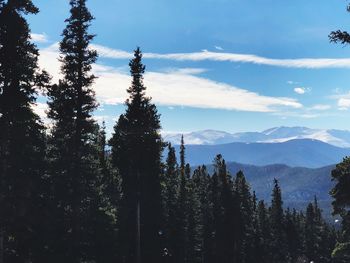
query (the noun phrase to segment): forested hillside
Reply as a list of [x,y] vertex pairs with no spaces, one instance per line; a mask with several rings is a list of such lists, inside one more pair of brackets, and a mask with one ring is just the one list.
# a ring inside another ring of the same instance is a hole
[[[40,12],[31,0],[0,0],[0,263],[164,263],[218,263],[349,262],[349,172],[350,162],[347,158],[332,171],[333,183],[329,190],[333,198],[334,214],[343,217],[342,226],[335,227],[324,219],[318,199],[324,201],[330,167],[320,171],[294,168],[293,173],[299,175],[292,179],[285,166],[265,167],[263,172],[252,174],[253,167],[241,167],[236,164],[227,164],[221,154],[209,156],[212,166],[193,169],[188,162],[186,146],[183,137],[177,153],[174,147],[162,139],[160,117],[156,106],[147,95],[143,79],[146,70],[141,49],[137,47],[130,62],[130,86],[126,87],[128,98],[125,103],[125,110],[116,121],[111,139],[107,141],[105,127],[95,120],[94,111],[99,107],[95,97],[93,68],[98,56],[91,43],[95,36],[89,29],[94,18],[87,7],[85,0],[72,0],[59,45],[61,69],[61,79],[56,83],[38,65],[39,51],[32,42],[27,16]],[[33,111],[39,92],[46,96],[48,107],[47,115],[51,125],[46,125]],[[288,208],[292,201],[298,202],[302,198],[309,201],[296,209]],[[291,185],[292,180],[298,180],[305,188],[294,189]],[[319,192],[307,189],[320,186]]]

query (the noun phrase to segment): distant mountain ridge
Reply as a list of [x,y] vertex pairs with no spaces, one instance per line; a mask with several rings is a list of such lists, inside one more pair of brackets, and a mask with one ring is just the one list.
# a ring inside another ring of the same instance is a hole
[[[239,142],[226,144],[208,145],[186,145],[186,159],[192,166],[212,163],[212,161],[217,154],[222,154],[224,158],[227,162],[236,162],[259,166],[278,164],[283,164],[292,167],[298,167],[317,168],[335,164],[341,162],[344,157],[350,155],[350,148],[341,148],[317,140],[305,139],[297,139],[284,142],[274,143],[245,143]],[[175,146],[177,153],[179,152],[179,145]]]
[[[261,132],[252,132],[230,133],[222,131],[212,130],[205,130],[188,133],[184,133],[184,139],[186,144],[197,145],[209,145],[226,144],[235,142],[252,143],[276,143],[285,142],[290,140],[303,139],[309,139],[321,141],[338,147],[346,148],[350,147],[350,131],[345,130],[325,129],[312,129],[305,127],[282,127],[284,126],[272,128]],[[164,133],[163,136],[165,140],[170,142],[175,145],[180,144],[182,133]]]

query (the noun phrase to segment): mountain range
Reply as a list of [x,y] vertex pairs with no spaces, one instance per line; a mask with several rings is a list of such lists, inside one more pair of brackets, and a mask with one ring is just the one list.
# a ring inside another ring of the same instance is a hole
[[[193,166],[205,164],[211,164],[214,158],[217,154],[221,154],[227,162],[235,162],[253,165],[262,166],[276,164],[282,164],[294,167],[298,167],[317,168],[335,164],[341,162],[344,157],[350,155],[350,148],[341,148],[317,140],[305,139],[300,139],[277,143],[243,143],[239,142],[226,144],[210,145],[186,145],[186,160]],[[179,145],[175,146],[177,153],[179,153]]]
[[[279,143],[299,139],[309,139],[321,141],[334,146],[345,148],[350,147],[350,131],[345,130],[325,129],[312,129],[305,127],[282,127],[284,126],[272,128],[261,132],[250,132],[230,133],[222,131],[210,130],[206,130],[188,133],[184,133],[184,139],[186,144],[197,145],[211,145],[224,144],[236,142],[249,143]],[[165,140],[176,145],[181,143],[181,133],[164,133],[163,136]]]
[[[226,132],[211,130],[207,130],[183,134],[186,147],[186,155],[187,161],[192,165],[210,164],[217,154],[222,154],[224,158],[227,162],[234,162],[260,166],[276,164],[282,164],[294,167],[298,167],[317,168],[335,164],[341,162],[344,157],[350,155],[350,131],[340,130],[328,130],[312,129],[304,127],[279,127],[266,130],[262,132],[248,132],[231,134]],[[181,139],[181,133],[164,133],[163,138],[174,145],[178,152]]]

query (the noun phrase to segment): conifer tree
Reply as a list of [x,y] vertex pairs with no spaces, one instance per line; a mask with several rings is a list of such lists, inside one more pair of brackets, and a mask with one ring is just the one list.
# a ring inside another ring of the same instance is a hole
[[13,0],[0,1],[0,244],[0,262],[27,262],[37,259],[38,251],[44,250],[41,241],[41,233],[40,228],[42,201],[42,183],[44,179],[44,152],[45,142],[44,127],[39,118],[33,111],[36,100],[37,92],[36,88],[43,86],[47,80],[47,74],[39,73],[38,62],[38,51],[36,47],[31,41],[29,26],[24,16],[30,14],[37,14],[39,10],[30,0],[17,1]]
[[269,243],[270,245],[271,237],[271,232],[270,223],[268,215],[268,210],[263,200],[262,200],[258,202],[257,211],[258,226],[256,232],[257,237],[258,235],[259,243],[256,252],[254,253],[261,263],[267,263],[271,262],[270,255],[271,253]]
[[121,262],[135,262],[140,258],[145,262],[151,262],[158,263],[161,259],[161,238],[159,234],[162,233],[161,188],[160,184],[161,164],[161,154],[163,146],[159,132],[160,128],[160,118],[155,105],[151,103],[151,99],[145,95],[146,88],[143,83],[143,75],[146,67],[142,64],[142,55],[141,51],[138,47],[134,53],[134,57],[129,63],[132,80],[132,85],[128,90],[129,98],[126,102],[126,112],[120,116],[118,121],[114,128],[114,133],[110,143],[112,147],[112,163],[119,170],[122,180],[122,188],[123,196],[121,201],[119,239],[120,244]]
[[272,262],[278,263],[281,262],[285,262],[287,257],[286,244],[285,239],[285,235],[283,227],[284,222],[283,203],[282,198],[281,189],[278,183],[277,179],[274,179],[274,186],[272,194],[271,208],[270,212],[272,236],[271,245],[271,251],[273,255],[272,258]]
[[116,170],[111,167],[109,155],[106,149],[106,137],[105,124],[103,121],[101,129],[99,128],[96,145],[98,150],[99,160],[99,172],[96,174],[97,178],[94,187],[97,192],[96,197],[91,201],[92,209],[90,224],[92,224],[91,240],[93,256],[96,262],[108,263],[117,261],[117,252],[115,248],[117,241],[117,225],[120,197],[120,179]]
[[198,252],[197,258],[198,262],[208,263],[212,261],[213,245],[213,238],[212,234],[214,230],[213,229],[213,222],[212,205],[211,198],[212,194],[211,190],[210,177],[205,166],[201,166],[196,169],[193,174],[193,183],[195,190],[195,199],[198,203],[198,208],[197,212],[198,216],[197,222],[198,236]]
[[252,262],[253,259],[250,257],[254,256],[253,252],[254,238],[253,219],[252,215],[254,214],[254,201],[252,196],[250,192],[250,188],[242,171],[239,171],[236,176],[235,180],[234,185],[235,192],[238,204],[240,217],[239,218],[239,226],[236,232],[239,232],[239,236],[238,241],[240,254],[239,257],[239,262]]
[[163,197],[165,205],[164,209],[165,215],[165,234],[167,242],[166,247],[168,250],[169,255],[167,256],[174,258],[179,250],[180,245],[178,241],[178,221],[177,214],[179,182],[179,178],[178,167],[176,157],[175,149],[169,142],[168,147],[168,154],[165,167],[166,168],[165,175],[165,186],[164,193]]
[[286,235],[286,241],[288,252],[289,259],[291,262],[295,262],[302,254],[302,244],[303,246],[302,234],[304,231],[304,229],[299,228],[299,222],[297,221],[295,209],[293,212],[288,208],[286,212],[285,213],[285,227],[284,227]]
[[[341,239],[333,253],[333,256],[338,259],[342,258],[348,261],[350,258],[350,212],[348,208],[350,203],[350,194],[349,190],[350,184],[350,175],[348,167],[350,166],[350,157],[345,157],[342,162],[338,164],[332,172],[332,180],[336,182],[335,186],[330,193],[334,200],[332,204],[333,206],[333,215],[340,215],[342,218],[342,225],[343,231]],[[334,43],[339,43],[343,45],[350,45],[350,35],[347,31],[337,30],[330,32],[329,37],[330,41]],[[347,12],[350,12],[350,5],[348,4],[347,8]]]
[[333,199],[334,199],[332,203],[333,207],[333,215],[340,215],[342,218],[342,234],[338,244],[333,252],[333,256],[340,259],[349,260],[350,258],[350,200],[350,162],[350,158],[346,157],[341,163],[337,164],[336,168],[332,172],[332,180],[336,183],[330,193]]
[[60,51],[61,71],[63,76],[58,85],[53,85],[48,89],[49,105],[48,116],[55,122],[51,132],[49,156],[50,164],[50,174],[53,187],[53,206],[57,208],[53,213],[53,222],[56,222],[56,233],[59,244],[52,244],[54,253],[54,260],[58,261],[69,258],[69,262],[79,262],[83,260],[91,260],[91,247],[93,240],[94,225],[88,221],[94,217],[88,216],[97,211],[91,211],[96,208],[90,201],[98,199],[99,155],[95,145],[98,134],[95,123],[91,115],[97,104],[91,87],[95,78],[91,72],[92,64],[96,61],[97,55],[96,51],[90,49],[90,43],[95,37],[87,32],[93,18],[86,5],[86,0],[70,0],[70,17],[65,21],[67,25],[63,32],[63,38],[60,44]]
[[220,262],[231,262],[235,260],[234,253],[236,253],[235,249],[236,245],[235,232],[235,214],[237,211],[234,205],[235,204],[232,189],[232,181],[230,175],[228,174],[225,161],[220,154],[214,159],[213,192],[213,209],[214,229],[215,233],[214,240],[214,255],[218,260]]
[[177,210],[178,209],[177,215],[178,221],[177,232],[178,230],[178,236],[179,248],[176,254],[175,262],[187,262],[188,240],[188,208],[189,197],[188,192],[188,177],[190,176],[185,174],[190,174],[189,168],[188,166],[186,170],[185,153],[185,147],[183,134],[181,138],[180,153],[180,178],[178,204]]

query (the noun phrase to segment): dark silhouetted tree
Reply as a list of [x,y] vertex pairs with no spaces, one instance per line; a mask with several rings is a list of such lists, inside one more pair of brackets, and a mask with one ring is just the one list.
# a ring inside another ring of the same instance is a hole
[[63,38],[60,44],[60,50],[61,72],[63,76],[58,85],[53,85],[48,89],[49,105],[48,116],[54,121],[50,137],[50,146],[48,156],[50,163],[49,173],[53,188],[52,215],[52,222],[56,223],[53,232],[52,244],[53,258],[49,261],[54,262],[68,261],[76,263],[77,262],[92,260],[96,255],[92,248],[96,248],[96,229],[93,222],[100,205],[95,203],[101,200],[99,195],[100,187],[99,181],[101,169],[99,169],[101,156],[96,145],[99,135],[97,125],[92,117],[92,112],[97,106],[94,93],[91,87],[96,77],[91,72],[92,64],[96,61],[97,55],[96,51],[90,48],[90,43],[95,36],[87,33],[93,18],[86,5],[86,0],[70,0],[70,17],[65,21],[67,25],[63,32]]
[[[120,213],[120,244],[121,262],[136,262],[139,248],[142,262],[152,262],[156,263],[160,262],[162,246],[160,237],[162,221],[160,176],[161,172],[161,154],[163,146],[159,132],[160,128],[160,118],[155,105],[151,103],[151,99],[145,95],[146,88],[143,83],[143,75],[146,67],[142,64],[142,55],[141,51],[138,47],[134,53],[134,57],[129,63],[132,80],[132,85],[128,90],[129,98],[126,102],[127,109],[125,113],[120,116],[118,121],[114,128],[114,133],[110,143],[112,147],[112,157],[113,165],[119,170],[122,180],[122,187],[123,195]],[[138,221],[138,217],[140,224],[140,245],[138,244],[139,236],[137,229]],[[138,213],[138,207],[140,207],[140,213]]]
[[40,73],[38,66],[38,51],[36,47],[31,41],[30,30],[24,15],[38,13],[38,8],[29,0],[18,1],[14,0],[0,1],[0,243],[4,243],[0,251],[0,262],[30,262],[38,259],[40,253],[45,253],[42,241],[40,222],[43,220],[41,211],[43,198],[44,162],[45,142],[44,127],[40,119],[32,110],[35,105],[38,87],[42,87],[48,80],[47,74]]

